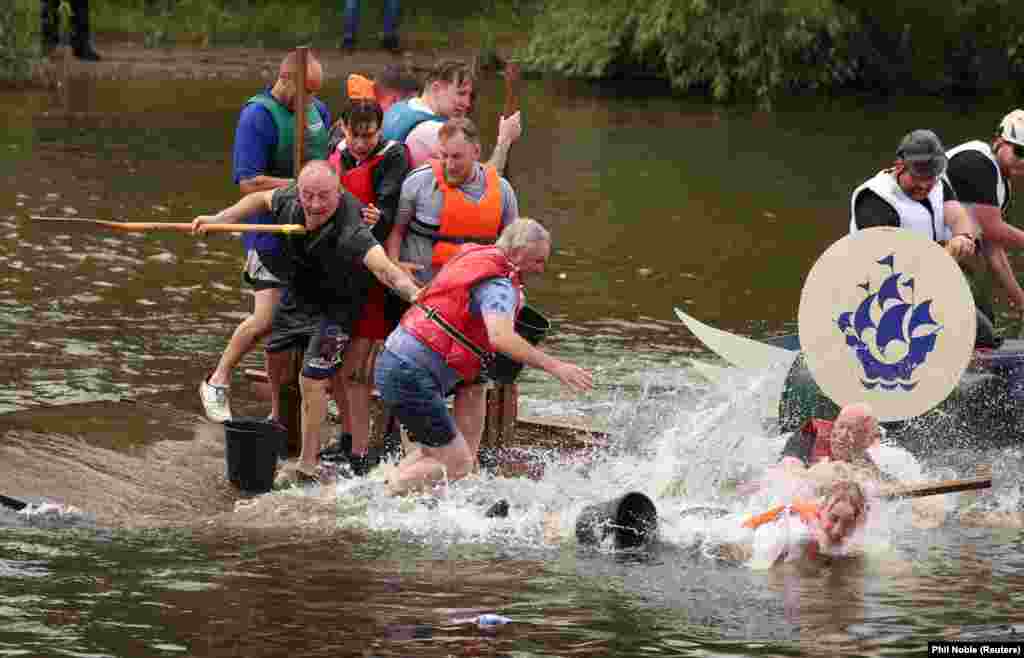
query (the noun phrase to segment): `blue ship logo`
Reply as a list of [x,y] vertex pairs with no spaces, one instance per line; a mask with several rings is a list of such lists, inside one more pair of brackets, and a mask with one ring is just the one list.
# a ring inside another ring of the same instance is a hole
[[[870,276],[859,287],[864,290],[865,297],[854,311],[840,313],[836,324],[844,336],[847,345],[852,348],[864,371],[861,383],[865,389],[901,390],[912,391],[918,383],[912,379],[913,371],[924,362],[935,347],[937,338],[942,328],[932,315],[932,298],[915,304],[915,279],[895,270],[894,254],[875,262],[889,270],[878,289],[872,293]],[[903,294],[909,293],[909,301]]]

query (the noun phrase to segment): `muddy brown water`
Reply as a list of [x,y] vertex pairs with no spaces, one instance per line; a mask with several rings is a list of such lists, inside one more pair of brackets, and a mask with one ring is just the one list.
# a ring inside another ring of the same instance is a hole
[[[906,505],[893,504],[885,550],[824,569],[759,573],[708,558],[698,547],[701,528],[674,519],[683,507],[725,501],[714,485],[765,464],[778,448],[758,416],[760,374],[739,374],[723,392],[688,368],[688,358],[711,358],[671,316],[674,304],[719,327],[755,336],[792,332],[802,277],[822,249],[845,232],[851,187],[885,164],[903,131],[933,127],[951,144],[987,134],[1006,108],[1000,101],[962,108],[930,99],[799,101],[770,114],[665,98],[649,91],[534,80],[525,84],[526,132],[513,153],[510,173],[524,213],[542,219],[553,228],[557,248],[546,274],[528,294],[555,322],[547,347],[596,370],[598,387],[591,395],[575,399],[534,371],[521,383],[527,412],[611,426],[614,446],[573,464],[552,454],[543,479],[486,478],[454,488],[438,502],[386,501],[351,486],[243,500],[223,480],[223,430],[202,420],[195,390],[248,306],[239,282],[240,248],[236,238],[117,234],[84,226],[33,223],[31,214],[134,220],[181,220],[231,204],[230,149],[239,103],[259,87],[258,81],[76,80],[69,91],[70,115],[51,92],[4,92],[0,97],[5,126],[0,145],[0,433],[0,493],[76,508],[27,516],[0,511],[0,654],[29,656],[656,655],[924,655],[926,642],[942,638],[1020,640],[1024,633],[1024,562],[1018,510],[1021,451],[941,455],[924,466],[933,479],[970,473],[979,460],[993,463],[996,490],[950,498],[947,524],[928,530],[913,527]],[[647,552],[620,554],[576,545],[572,520],[583,506],[630,490],[647,491],[662,514],[661,540]],[[494,132],[500,84],[486,81],[479,111],[485,136]],[[263,415],[265,407],[236,375],[232,398],[238,415]],[[500,612],[514,622],[489,634],[464,621],[482,612]],[[485,519],[482,509],[501,496],[512,502],[509,520]],[[958,522],[962,511],[994,511],[980,528]]]

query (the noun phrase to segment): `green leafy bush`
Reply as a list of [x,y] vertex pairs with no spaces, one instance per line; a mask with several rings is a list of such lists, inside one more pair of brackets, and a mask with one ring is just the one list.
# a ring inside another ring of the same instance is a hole
[[792,91],[864,87],[876,91],[925,91],[990,88],[1013,78],[1024,64],[1024,39],[1021,35],[1021,3],[1008,0],[905,0],[894,4],[872,0],[653,0],[643,3],[627,0],[549,0],[537,21],[524,57],[529,66],[574,76],[609,77],[628,75],[654,75],[667,78],[677,90],[705,90],[716,100],[753,98],[766,102]]

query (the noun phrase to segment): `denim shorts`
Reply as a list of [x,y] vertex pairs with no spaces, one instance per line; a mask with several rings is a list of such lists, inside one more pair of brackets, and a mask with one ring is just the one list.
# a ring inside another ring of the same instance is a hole
[[454,420],[448,409],[439,384],[436,379],[428,370],[385,349],[376,359],[375,384],[383,401],[404,426],[408,429],[415,441],[430,447],[442,447],[450,443],[457,435]]

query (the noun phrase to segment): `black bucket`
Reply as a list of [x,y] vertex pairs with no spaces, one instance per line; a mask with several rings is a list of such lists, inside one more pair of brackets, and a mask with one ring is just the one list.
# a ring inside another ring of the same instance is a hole
[[[520,312],[515,323],[515,329],[517,333],[534,346],[538,345],[545,336],[550,328],[550,322],[536,309],[527,305]],[[498,383],[507,384],[513,384],[523,368],[523,364],[514,360],[499,352],[495,354],[495,359],[489,371],[489,376]]]
[[637,547],[648,543],[656,537],[658,524],[656,506],[645,494],[632,492],[613,500],[589,506],[582,510],[576,521],[576,536],[580,543],[599,544],[611,533],[613,537],[616,549]]
[[245,493],[265,493],[272,489],[278,458],[287,454],[288,431],[262,419],[248,418],[240,418],[225,422],[225,444],[226,478]]

